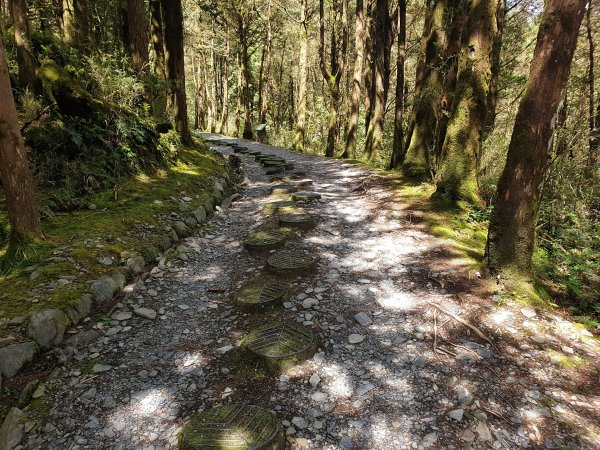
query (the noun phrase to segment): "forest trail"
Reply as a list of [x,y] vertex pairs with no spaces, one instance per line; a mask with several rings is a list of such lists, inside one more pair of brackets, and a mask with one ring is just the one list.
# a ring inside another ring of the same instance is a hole
[[[102,336],[84,348],[46,386],[46,396],[51,405],[43,431],[26,435],[23,448],[48,449],[104,448],[123,449],[177,448],[177,433],[194,412],[228,402],[261,405],[275,410],[287,429],[288,448],[341,449],[461,448],[600,448],[600,397],[597,367],[600,354],[596,340],[560,317],[514,305],[499,305],[468,286],[469,275],[455,260],[446,243],[430,235],[405,206],[391,202],[393,195],[374,172],[337,160],[303,155],[255,143],[240,141],[247,148],[281,156],[313,181],[308,190],[320,193],[323,198],[302,208],[317,218],[316,228],[293,233],[283,248],[305,251],[317,259],[318,269],[311,275],[283,281],[291,293],[287,304],[272,311],[247,313],[236,307],[231,298],[247,279],[263,272],[268,253],[254,254],[244,250],[243,237],[271,221],[263,207],[272,200],[270,178],[252,156],[241,156],[248,182],[244,196],[212,220],[212,229],[202,236],[188,237],[178,248],[180,257],[156,268],[101,332]],[[243,359],[244,353],[235,346],[251,328],[273,318],[301,323],[319,335],[320,345],[316,355],[280,376],[268,375]],[[143,319],[131,313],[137,307],[149,308],[159,313],[155,319]],[[226,155],[234,152],[226,144],[213,147]],[[203,138],[222,139],[216,135],[201,134]],[[89,330],[87,336],[93,337],[97,330]]]

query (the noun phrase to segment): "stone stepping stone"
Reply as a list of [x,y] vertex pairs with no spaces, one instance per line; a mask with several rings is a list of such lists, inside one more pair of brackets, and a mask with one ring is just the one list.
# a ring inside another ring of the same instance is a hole
[[261,164],[266,168],[270,167],[287,165],[286,161],[284,159],[283,161],[279,160],[275,160],[269,159],[270,160],[265,160],[261,161]]
[[180,450],[223,449],[284,450],[286,443],[285,432],[280,422],[274,413],[267,409],[252,405],[225,405],[202,412],[194,416],[180,431],[178,438]]
[[287,214],[279,216],[279,223],[281,227],[291,227],[303,229],[308,229],[312,228],[316,225],[314,217],[309,214],[296,213],[298,214]]
[[273,322],[258,327],[252,330],[247,336],[245,340],[247,349],[265,361],[267,368],[273,371],[284,371],[292,367],[300,362],[313,356],[317,349],[317,337],[309,328],[296,324],[281,322]]
[[244,245],[247,250],[256,251],[265,251],[281,247],[285,241],[286,235],[280,231],[274,230],[264,230],[248,235],[244,241]]
[[299,251],[281,251],[276,253],[275,253],[268,258],[267,265],[270,270],[280,275],[304,275],[313,271],[316,265],[315,258]]
[[235,300],[238,305],[247,309],[259,309],[283,303],[289,296],[288,291],[280,285],[274,282],[258,282],[243,289],[236,294]]
[[286,214],[297,212],[297,203],[293,201],[275,201],[277,202],[272,202],[265,205],[265,210],[270,214],[275,214],[279,213]]
[[299,191],[301,192],[292,193],[291,197],[293,201],[306,202],[311,202],[315,200],[317,200],[321,198],[321,194],[315,192],[303,191]]
[[271,188],[271,194],[288,194],[297,191],[297,187],[293,185],[290,185],[282,184],[280,185],[276,185]]

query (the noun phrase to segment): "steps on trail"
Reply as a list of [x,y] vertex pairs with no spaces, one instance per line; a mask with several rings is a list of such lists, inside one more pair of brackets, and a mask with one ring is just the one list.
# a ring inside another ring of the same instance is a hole
[[250,310],[258,310],[273,306],[279,305],[289,298],[289,294],[287,289],[275,282],[262,279],[257,281],[251,282],[244,288],[239,291],[235,296],[235,303],[242,308]]
[[296,192],[291,194],[292,201],[308,203],[316,200],[321,199],[321,194],[320,194],[316,192],[304,191],[299,191],[301,192]]
[[282,215],[278,217],[280,227],[289,227],[303,229],[310,229],[316,226],[316,222],[313,216],[309,214],[298,213],[296,214],[288,214]]
[[275,413],[267,409],[252,405],[226,405],[205,411],[194,416],[181,430],[178,437],[180,450],[221,449],[284,450],[286,443],[285,431]]
[[246,337],[245,342],[248,350],[263,360],[270,371],[278,372],[286,370],[313,356],[317,349],[318,345],[318,340],[315,334],[308,328],[301,325],[283,322],[272,322],[253,329]]
[[277,195],[278,194],[287,194],[295,192],[297,192],[298,188],[294,185],[288,184],[279,184],[281,185],[276,185],[271,187],[271,194]]
[[286,235],[282,232],[275,230],[265,230],[253,233],[247,236],[244,241],[244,245],[247,250],[254,251],[266,251],[278,248],[282,246],[286,239]]
[[269,270],[279,275],[286,276],[307,275],[314,271],[316,264],[315,258],[300,251],[280,251],[273,254],[268,258],[267,263]]
[[264,210],[269,214],[289,214],[297,212],[297,203],[293,201],[274,201],[276,202],[271,202],[265,205]]

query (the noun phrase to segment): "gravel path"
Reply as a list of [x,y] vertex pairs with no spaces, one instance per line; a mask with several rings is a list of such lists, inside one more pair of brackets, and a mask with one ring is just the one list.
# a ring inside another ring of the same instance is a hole
[[[301,155],[249,142],[247,147],[282,156],[313,180],[312,190],[322,194],[322,199],[304,208],[317,217],[317,228],[297,233],[284,248],[305,250],[318,259],[318,269],[313,276],[289,279],[290,305],[272,312],[251,314],[240,311],[231,301],[232,294],[249,278],[264,271],[266,255],[251,255],[243,248],[243,237],[271,220],[262,209],[270,200],[271,183],[263,168],[249,156],[242,157],[249,182],[243,197],[214,218],[205,234],[186,239],[179,248],[179,257],[165,263],[140,284],[112,322],[93,325],[101,336],[82,350],[46,384],[44,396],[51,406],[44,425],[29,424],[23,449],[150,449],[177,448],[177,432],[196,411],[227,403],[250,403],[275,409],[286,429],[289,449],[516,448],[600,448],[600,399],[598,374],[592,364],[600,361],[597,343],[585,332],[557,316],[510,304],[501,305],[469,288],[469,272],[454,259],[446,243],[427,234],[407,205],[394,203],[392,191],[370,171],[339,161]],[[245,359],[237,344],[252,327],[276,317],[302,323],[320,336],[320,347],[317,355],[281,376],[270,376]],[[139,307],[151,308],[159,313],[155,319],[145,319],[129,313]],[[214,148],[228,155],[232,149],[221,145]],[[494,345],[476,334],[479,329]]]

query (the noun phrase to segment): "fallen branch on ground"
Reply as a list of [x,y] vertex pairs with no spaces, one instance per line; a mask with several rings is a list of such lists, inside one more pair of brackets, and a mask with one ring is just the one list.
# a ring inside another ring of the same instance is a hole
[[481,338],[488,342],[494,348],[494,343],[479,329],[458,316],[446,310],[438,304],[432,303],[433,306],[443,313],[451,317],[458,322],[466,326],[477,334]]

